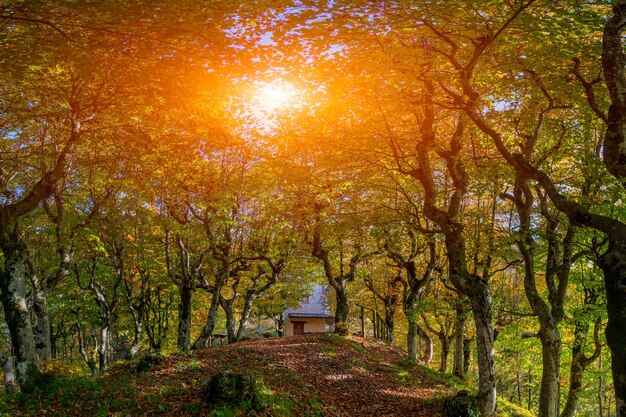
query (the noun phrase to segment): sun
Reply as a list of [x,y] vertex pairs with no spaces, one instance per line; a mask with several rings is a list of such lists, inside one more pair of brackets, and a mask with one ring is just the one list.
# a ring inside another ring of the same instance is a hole
[[260,110],[268,114],[273,114],[280,110],[286,109],[295,106],[295,88],[292,84],[287,82],[276,81],[274,82],[266,82],[259,84],[258,88],[254,96],[255,105]]

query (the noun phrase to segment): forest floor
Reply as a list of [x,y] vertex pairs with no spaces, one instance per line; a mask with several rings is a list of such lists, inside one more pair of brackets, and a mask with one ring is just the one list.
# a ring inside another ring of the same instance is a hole
[[[0,415],[13,416],[155,416],[159,415],[178,416],[356,416],[444,416],[443,402],[455,392],[445,377],[406,361],[406,355],[400,349],[374,339],[345,338],[332,334],[312,334],[287,338],[253,339],[230,345],[218,346],[188,354],[178,353],[166,356],[163,362],[144,372],[133,372],[134,367],[128,363],[114,365],[104,376],[85,378],[56,378],[43,391],[4,402],[0,408]],[[226,407],[212,410],[202,402],[199,393],[203,383],[213,375],[226,370],[234,372],[246,372],[254,374],[260,382],[261,407],[254,411]]]

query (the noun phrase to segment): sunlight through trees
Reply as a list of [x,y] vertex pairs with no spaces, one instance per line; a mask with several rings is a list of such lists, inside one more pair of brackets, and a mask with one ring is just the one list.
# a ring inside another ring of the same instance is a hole
[[[146,353],[192,352],[247,340],[310,332],[318,328],[341,335],[348,344],[371,336],[402,349],[407,369],[426,373],[471,394],[468,405],[476,415],[507,415],[512,408],[543,417],[626,416],[626,213],[624,202],[626,170],[626,86],[624,40],[626,0],[592,2],[519,0],[443,1],[350,1],[181,2],[5,2],[0,8],[0,292],[0,355],[7,398],[0,406],[28,416],[27,401],[50,386],[50,375],[89,375],[95,382],[117,362],[128,368]],[[353,374],[339,373],[327,381],[348,386]],[[315,293],[319,309],[303,311]],[[25,400],[11,403],[15,391],[23,391]],[[380,415],[394,412],[380,403]]]

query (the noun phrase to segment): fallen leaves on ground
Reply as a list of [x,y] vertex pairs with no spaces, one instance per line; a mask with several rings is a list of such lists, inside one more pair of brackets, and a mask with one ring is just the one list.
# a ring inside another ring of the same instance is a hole
[[[353,337],[345,338],[332,334],[311,334],[287,338],[255,339],[234,344],[214,347],[189,354],[180,353],[167,356],[162,364],[140,374],[133,373],[127,364],[118,364],[97,381],[98,389],[87,388],[72,395],[78,396],[69,402],[62,390],[43,398],[40,404],[23,405],[14,410],[15,415],[58,415],[147,416],[164,415],[173,416],[208,415],[210,411],[197,395],[201,385],[213,375],[227,370],[235,372],[252,372],[277,397],[293,403],[292,415],[312,415],[321,411],[327,416],[357,417],[366,416],[442,416],[442,398],[453,393],[449,387],[432,380],[417,367],[408,365],[401,350],[378,340]],[[264,410],[256,415],[272,415],[272,410]]]

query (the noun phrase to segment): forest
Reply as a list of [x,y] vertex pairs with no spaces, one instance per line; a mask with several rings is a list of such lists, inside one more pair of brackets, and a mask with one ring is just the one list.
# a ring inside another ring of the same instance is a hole
[[406,364],[460,382],[471,393],[471,407],[457,416],[502,416],[505,402],[540,417],[607,416],[626,417],[626,107],[625,0],[397,0],[149,1],[1,0],[0,5],[0,358],[4,391],[0,412],[27,416],[22,406],[46,389],[51,377],[95,381],[148,355],[229,355],[214,344],[244,345],[251,339],[292,339],[286,314],[323,287],[336,343],[377,337],[400,350]]

